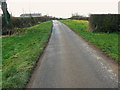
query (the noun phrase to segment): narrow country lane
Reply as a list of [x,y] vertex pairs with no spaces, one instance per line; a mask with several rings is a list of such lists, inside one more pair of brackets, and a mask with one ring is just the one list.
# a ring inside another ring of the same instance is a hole
[[56,20],[54,20],[53,23],[53,30],[51,38],[49,43],[44,53],[44,54],[40,60],[40,62],[33,74],[30,82],[27,87],[30,88],[117,88],[118,86],[118,72],[116,68],[118,66],[110,61],[112,60],[108,60],[108,58],[103,55],[98,51],[90,45],[80,37],[67,27],[67,26]]

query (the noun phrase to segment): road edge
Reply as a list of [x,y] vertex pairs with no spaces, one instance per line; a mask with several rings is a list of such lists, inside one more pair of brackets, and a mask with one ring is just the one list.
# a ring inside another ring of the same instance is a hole
[[[105,57],[109,59],[112,63],[116,64],[117,66],[120,65],[120,63],[119,63],[106,53],[104,52],[99,48],[95,45],[90,42],[86,39],[80,35],[71,28],[65,24],[61,22],[63,24],[67,27],[77,35],[87,43],[88,43],[88,45],[92,48],[96,50]],[[60,21],[59,20],[59,22],[60,22]],[[119,71],[120,71],[120,70],[119,69]]]
[[35,66],[32,71],[30,78],[27,83],[25,88],[28,89],[26,88],[31,88],[31,86],[34,80],[36,73],[36,72],[40,66],[42,61],[42,59],[44,55],[49,44],[49,42],[51,38],[53,31],[53,23],[52,21],[52,26],[50,34],[47,42],[46,43],[46,44],[42,52],[39,57],[38,61],[36,62]]

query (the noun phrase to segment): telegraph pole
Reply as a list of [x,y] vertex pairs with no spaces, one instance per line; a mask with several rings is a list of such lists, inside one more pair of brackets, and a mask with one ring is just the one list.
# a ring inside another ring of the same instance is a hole
[[120,0],[118,3],[118,14],[120,14]]

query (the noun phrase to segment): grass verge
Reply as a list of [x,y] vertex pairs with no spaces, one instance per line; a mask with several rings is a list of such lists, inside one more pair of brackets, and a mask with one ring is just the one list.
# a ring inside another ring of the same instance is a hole
[[26,85],[31,75],[31,73],[36,64],[36,63],[39,59],[40,54],[43,52],[44,48],[45,47],[51,32],[52,26],[52,21],[47,22],[43,23],[42,23],[38,25],[28,28],[24,29],[24,35],[23,33],[20,35],[16,36],[4,37],[2,40],[2,51],[3,55],[2,60],[2,68],[3,66],[2,77],[3,81],[2,82],[3,88],[24,88]]
[[61,22],[65,24],[81,36],[87,40],[91,43],[95,45],[96,45],[96,47],[100,48],[100,49],[115,60],[119,62],[120,61],[118,57],[119,54],[120,56],[120,53],[118,51],[118,34],[116,33],[93,33],[88,31],[88,27],[89,23],[88,21],[76,20],[60,20]]

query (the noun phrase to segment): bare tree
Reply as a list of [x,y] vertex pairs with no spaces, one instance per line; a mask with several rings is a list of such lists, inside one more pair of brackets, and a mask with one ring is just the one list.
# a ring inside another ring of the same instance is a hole
[[8,27],[9,26],[10,28],[11,24],[11,20],[10,15],[7,9],[7,5],[6,0],[1,0],[1,8],[3,12],[3,16],[5,17],[5,21]]

